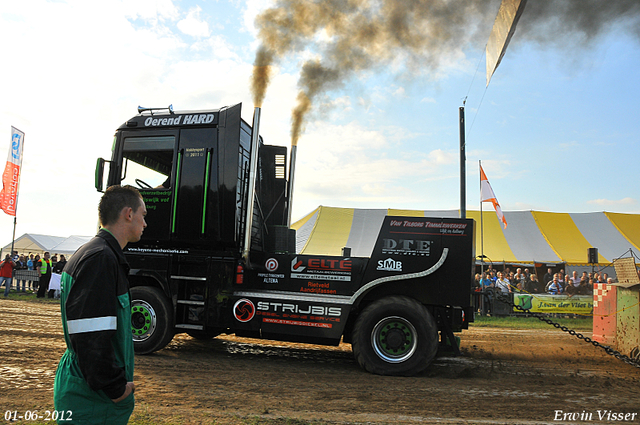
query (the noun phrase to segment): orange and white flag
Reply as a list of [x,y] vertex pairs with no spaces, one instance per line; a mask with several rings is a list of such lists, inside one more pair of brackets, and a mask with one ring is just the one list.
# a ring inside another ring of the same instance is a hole
[[19,186],[20,170],[22,162],[24,138],[24,133],[16,128],[11,127],[12,134],[11,141],[11,146],[9,150],[7,162],[2,178],[3,187],[0,193],[0,208],[6,213],[11,216],[16,216],[17,199]]
[[501,210],[501,208],[486,176],[481,165],[480,164],[481,190],[481,202],[491,202],[495,209],[498,218],[503,224],[505,230],[507,227],[507,222]]

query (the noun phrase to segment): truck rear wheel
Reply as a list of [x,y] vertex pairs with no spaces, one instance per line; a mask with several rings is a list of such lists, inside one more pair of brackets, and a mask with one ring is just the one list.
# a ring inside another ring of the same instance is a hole
[[361,367],[369,372],[381,375],[394,375],[409,376],[414,375],[426,369],[436,355],[438,344],[438,337],[436,324],[431,314],[424,305],[410,298],[401,296],[391,296],[377,301],[366,307],[356,322],[353,333],[352,345],[355,358]]
[[139,354],[147,354],[161,349],[167,345],[172,339],[174,334],[173,325],[173,309],[171,303],[158,288],[146,286],[137,286],[130,289],[132,301],[131,300],[132,314],[131,322],[135,352]]

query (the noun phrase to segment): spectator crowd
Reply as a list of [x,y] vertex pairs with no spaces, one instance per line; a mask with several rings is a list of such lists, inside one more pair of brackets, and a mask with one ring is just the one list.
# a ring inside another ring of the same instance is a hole
[[482,273],[476,273],[473,284],[473,288],[477,295],[473,298],[477,310],[484,312],[492,311],[496,292],[507,295],[514,293],[563,295],[570,297],[577,295],[592,295],[595,283],[613,283],[613,279],[606,273],[584,271],[579,275],[577,271],[573,271],[569,276],[563,269],[555,273],[549,267],[541,280],[535,272],[530,272],[528,268],[517,268],[513,272],[508,266],[502,271],[491,268]]
[[498,271],[494,269],[489,269],[485,272],[475,274],[474,289],[478,291],[487,291],[498,290],[505,294],[512,293],[519,293],[565,295],[571,296],[578,295],[589,295],[593,294],[594,283],[613,283],[613,279],[609,277],[607,273],[591,272],[583,271],[580,277],[576,270],[568,277],[563,269],[554,274],[550,267],[540,281],[536,273],[531,273],[528,268],[517,268],[514,273],[508,266],[504,271]]
[[[13,284],[15,284],[15,291],[25,293],[32,292],[36,292],[38,298],[54,298],[55,291],[48,288],[52,273],[61,274],[66,262],[65,256],[56,254],[51,257],[49,252],[44,252],[42,257],[38,254],[18,254],[15,250],[11,255],[7,254],[0,264],[0,286],[5,285],[4,296],[8,296]],[[25,273],[25,271],[31,271],[31,273]]]

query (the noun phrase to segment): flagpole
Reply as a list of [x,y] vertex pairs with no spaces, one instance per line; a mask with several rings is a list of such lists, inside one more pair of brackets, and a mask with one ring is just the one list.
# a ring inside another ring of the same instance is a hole
[[10,255],[13,256],[15,240],[15,234],[17,222],[17,218],[18,217],[14,216],[14,222],[12,238],[12,242],[11,251]]
[[[481,234],[481,258],[482,262],[484,259],[483,230],[483,214],[482,203],[483,205],[482,198],[482,187],[481,166],[481,160],[479,160],[479,170],[480,192],[480,202]],[[481,272],[483,272],[483,263],[481,266]]]
[[19,191],[19,182],[18,180],[16,198],[14,211],[15,213],[14,218],[14,222],[12,240],[11,255],[13,256],[15,242],[15,238],[17,223],[17,210]]
[[[465,123],[464,106],[459,108],[459,121],[460,155],[460,218],[465,219],[466,217],[466,166],[465,162],[466,160],[465,147],[466,143],[465,136]],[[463,104],[466,103],[466,98]]]
[[14,218],[14,224],[13,229],[12,242],[11,255],[13,255],[14,248],[15,242],[15,238],[17,223],[17,209],[19,193],[19,180],[18,180],[16,192],[16,196],[14,212],[15,213]]

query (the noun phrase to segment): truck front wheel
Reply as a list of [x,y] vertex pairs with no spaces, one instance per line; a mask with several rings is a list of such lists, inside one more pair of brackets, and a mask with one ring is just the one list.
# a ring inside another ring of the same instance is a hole
[[391,296],[377,301],[366,307],[356,322],[353,333],[352,345],[355,358],[362,368],[369,372],[381,375],[394,375],[409,376],[414,375],[426,369],[436,355],[438,344],[438,337],[436,324],[431,314],[424,305],[410,298],[402,296]]
[[146,286],[137,286],[130,289],[132,301],[131,302],[132,313],[131,322],[135,352],[139,354],[147,354],[161,349],[169,343],[173,337],[173,309],[171,303],[158,288]]

